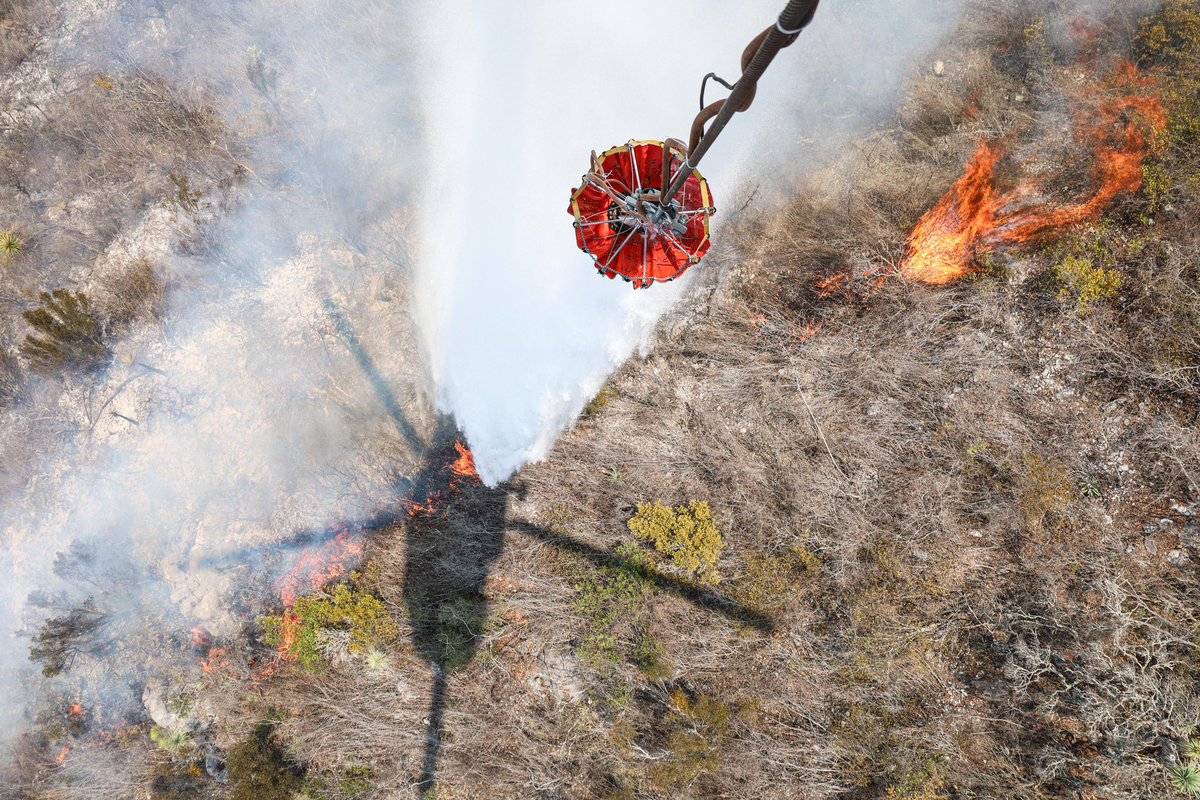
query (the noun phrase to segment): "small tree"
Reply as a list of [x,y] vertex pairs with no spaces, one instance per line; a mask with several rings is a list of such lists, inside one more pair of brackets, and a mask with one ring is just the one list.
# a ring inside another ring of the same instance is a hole
[[84,294],[63,289],[57,289],[49,293],[41,292],[42,307],[23,312],[24,318],[35,330],[25,338],[20,351],[28,360],[33,371],[52,376],[65,369],[85,372],[99,368],[107,364],[111,356],[100,321],[92,311],[88,297]]
[[105,615],[89,601],[64,615],[48,619],[34,639],[30,652],[31,660],[42,665],[42,674],[47,677],[52,677],[69,669],[80,654],[95,650],[95,635],[105,623]]

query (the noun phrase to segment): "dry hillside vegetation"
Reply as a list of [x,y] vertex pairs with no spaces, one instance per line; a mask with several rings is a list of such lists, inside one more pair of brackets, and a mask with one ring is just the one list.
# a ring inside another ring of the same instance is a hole
[[[204,670],[172,679],[178,730],[128,728],[56,770],[46,760],[72,733],[68,722],[26,739],[18,798],[190,797],[333,800],[349,798],[811,798],[913,800],[972,798],[1156,798],[1200,794],[1198,649],[1200,534],[1200,229],[1200,1],[1170,0],[1154,16],[1075,19],[1049,3],[981,3],[939,57],[946,69],[921,71],[896,116],[822,172],[801,177],[785,205],[748,211],[725,232],[684,312],[664,324],[651,355],[621,368],[548,458],[496,489],[480,484],[452,429],[437,434],[408,513],[375,531],[356,573],[248,622],[241,636],[203,644]],[[1119,194],[1099,218],[1039,235],[1026,245],[977,249],[964,279],[937,289],[897,277],[911,230],[957,180],[983,138],[1006,144],[996,180],[1037,175],[1047,202],[1066,204],[1092,186],[1091,146],[1071,137],[1070,100],[1084,83],[1111,94],[1123,60],[1132,60],[1167,109],[1167,127],[1143,165],[1139,191]],[[119,312],[132,321],[158,302],[148,293]]]

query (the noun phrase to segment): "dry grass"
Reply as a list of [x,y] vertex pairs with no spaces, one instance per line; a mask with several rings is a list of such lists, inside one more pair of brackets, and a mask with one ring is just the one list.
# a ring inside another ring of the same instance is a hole
[[[400,521],[373,537],[363,587],[380,598],[401,630],[372,666],[331,646],[328,669],[313,675],[284,664],[266,681],[252,632],[202,691],[215,722],[205,735],[227,750],[268,717],[292,756],[309,766],[310,793],[320,799],[419,797],[431,730],[440,725],[436,797],[771,798],[1081,798],[1167,796],[1168,765],[1200,719],[1196,643],[1200,596],[1195,579],[1200,445],[1195,429],[1198,377],[1195,198],[1174,195],[1175,217],[1144,196],[1119,203],[1100,238],[1122,276],[1121,290],[1085,315],[1058,299],[1050,247],[1009,251],[968,281],[937,291],[895,279],[869,292],[870,277],[900,262],[911,225],[952,184],[981,137],[1012,139],[1016,155],[1048,170],[1079,156],[1072,142],[1043,146],[1060,84],[1074,79],[1069,20],[1047,17],[1040,3],[982,3],[941,78],[923,77],[888,128],[862,141],[781,208],[736,221],[683,320],[663,330],[650,357],[625,365],[548,459],[497,490],[462,481],[445,514]],[[708,499],[722,535],[718,586],[700,586],[631,558],[628,522],[641,502],[680,506]],[[1137,28],[1122,14],[1095,33],[1103,59],[1116,57]],[[153,295],[139,278],[115,295],[132,299],[125,316],[137,319]],[[822,297],[817,281],[847,272],[847,292]],[[441,723],[430,703],[438,667],[446,673]],[[634,604],[595,600],[616,584]],[[1182,179],[1192,162],[1163,160]],[[584,644],[605,636],[602,659]]]

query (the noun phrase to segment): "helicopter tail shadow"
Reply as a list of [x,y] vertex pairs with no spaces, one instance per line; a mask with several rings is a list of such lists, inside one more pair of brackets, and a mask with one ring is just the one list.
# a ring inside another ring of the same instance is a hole
[[774,623],[770,616],[747,607],[715,591],[678,578],[662,574],[645,565],[631,563],[614,554],[565,535],[523,521],[511,521],[507,524],[510,530],[544,542],[566,552],[585,558],[600,568],[621,565],[636,572],[640,578],[653,583],[663,590],[679,596],[704,609],[719,613],[767,633],[774,631]]

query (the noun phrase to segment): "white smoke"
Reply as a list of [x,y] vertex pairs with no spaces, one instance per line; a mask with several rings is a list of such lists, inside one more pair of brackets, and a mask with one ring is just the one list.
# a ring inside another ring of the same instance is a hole
[[[33,589],[63,594],[57,610],[91,598],[121,619],[142,615],[122,630],[124,654],[108,656],[112,670],[90,667],[88,702],[139,703],[125,684],[173,666],[168,637],[199,622],[218,635],[234,634],[242,622],[229,612],[231,594],[245,589],[244,553],[335,522],[360,520],[400,501],[396,486],[415,465],[430,420],[423,401],[427,379],[408,310],[404,215],[420,159],[410,86],[404,9],[389,3],[220,3],[198,1],[99,8],[91,3],[63,3],[64,27],[46,69],[110,75],[117,86],[137,72],[161,76],[194,104],[217,103],[247,172],[235,190],[221,188],[235,173],[232,159],[173,165],[200,192],[198,223],[172,203],[154,205],[94,263],[48,278],[102,294],[100,275],[121,259],[148,258],[171,291],[161,328],[145,327],[117,343],[113,365],[98,378],[35,385],[28,403],[8,410],[0,443],[7,454],[41,450],[40,458],[27,458],[24,485],[0,506],[0,598],[8,620],[0,653],[0,730],[11,733],[34,688],[55,689],[31,676],[28,639],[14,637],[17,620],[28,617],[33,631],[46,614],[23,607]],[[75,543],[94,554],[102,577],[62,582],[52,574],[53,559]],[[186,249],[172,244],[187,237],[198,241]]]
[[[422,232],[418,300],[440,406],[454,415],[470,441],[481,475],[489,483],[504,479],[523,464],[541,458],[616,366],[645,342],[657,320],[686,294],[689,278],[635,293],[627,284],[602,279],[575,245],[566,202],[588,164],[588,154],[631,139],[685,138],[696,110],[700,80],[709,70],[735,80],[743,47],[783,8],[780,0],[673,2],[617,0],[591,5],[532,0],[494,5],[461,1],[427,4],[421,22],[423,110],[429,132],[428,172],[421,204]],[[825,157],[871,120],[887,112],[915,60],[956,22],[959,3],[918,0],[826,1],[798,43],[778,56],[749,113],[738,116],[701,167],[714,189],[716,205],[728,214],[738,185],[751,177],[778,191],[800,165]]]

